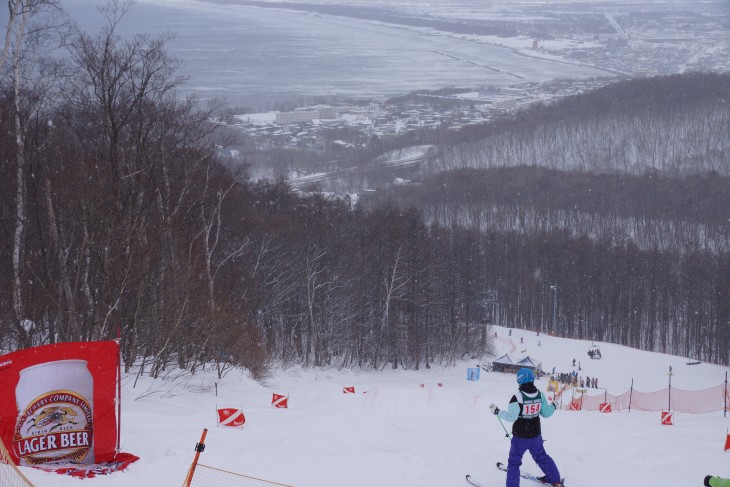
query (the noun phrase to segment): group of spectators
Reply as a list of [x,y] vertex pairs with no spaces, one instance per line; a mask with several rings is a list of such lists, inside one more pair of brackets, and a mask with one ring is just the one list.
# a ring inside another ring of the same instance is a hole
[[579,376],[576,370],[566,373],[557,373],[553,367],[553,371],[550,377],[551,379],[556,381],[562,385],[567,384],[576,387],[598,388],[598,378],[596,377],[591,378],[587,376],[585,377]]

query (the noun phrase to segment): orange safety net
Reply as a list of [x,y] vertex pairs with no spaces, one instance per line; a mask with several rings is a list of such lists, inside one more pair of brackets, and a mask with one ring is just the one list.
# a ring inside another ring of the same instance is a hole
[[[572,397],[564,397],[560,402],[556,401],[562,410],[572,410],[599,411],[601,403],[609,403],[612,409],[617,411],[630,409],[644,411],[658,411],[671,410],[677,412],[699,414],[722,411],[730,404],[730,394],[727,395],[726,386],[722,384],[703,390],[685,390],[673,387],[647,393],[636,390],[630,390],[618,396],[607,393],[596,395],[589,395],[584,392],[573,391]],[[565,387],[559,394],[565,393]]]

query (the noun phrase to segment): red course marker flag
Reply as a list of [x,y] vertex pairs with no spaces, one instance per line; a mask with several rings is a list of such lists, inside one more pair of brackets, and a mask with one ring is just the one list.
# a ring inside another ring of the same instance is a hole
[[599,405],[599,409],[601,413],[611,413],[612,411],[611,404],[609,403],[602,403]]
[[344,388],[343,386],[343,393],[346,394],[350,393],[351,394],[355,394],[355,387],[353,386],[348,386],[350,387],[345,386]]
[[669,411],[662,411],[661,414],[661,424],[664,425],[673,425],[673,412]]
[[273,393],[272,400],[272,406],[276,408],[288,408],[288,397],[280,394]]
[[218,417],[218,426],[237,427],[242,427],[245,422],[245,417],[241,409],[235,408],[221,408],[217,409]]

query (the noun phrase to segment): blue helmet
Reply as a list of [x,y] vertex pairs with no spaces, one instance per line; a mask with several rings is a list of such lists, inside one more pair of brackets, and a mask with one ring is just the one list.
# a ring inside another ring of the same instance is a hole
[[528,368],[521,368],[517,373],[517,382],[520,386],[525,383],[534,382],[534,375],[532,370]]

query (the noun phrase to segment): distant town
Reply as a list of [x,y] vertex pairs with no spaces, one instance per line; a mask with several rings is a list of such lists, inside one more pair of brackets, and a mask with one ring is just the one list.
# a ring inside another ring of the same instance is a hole
[[[469,19],[459,17],[459,10],[422,10],[423,6],[394,5],[386,8],[320,5],[316,2],[289,2],[286,7],[376,24],[391,25],[465,41],[470,45],[496,45],[506,48],[523,57],[526,65],[545,58],[566,65],[564,76],[546,82],[526,79],[480,85],[465,82],[463,86],[445,82],[439,89],[415,91],[406,95],[375,99],[311,98],[261,106],[253,103],[249,113],[235,112],[220,121],[245,138],[241,145],[225,150],[224,155],[236,156],[245,151],[253,177],[286,177],[293,182],[303,184],[326,173],[334,176],[346,169],[379,158],[390,158],[388,140],[418,131],[452,131],[504,118],[535,104],[550,104],[562,98],[587,92],[624,79],[674,74],[692,71],[730,72],[730,16],[724,3],[711,0],[691,7],[663,3],[601,2],[509,3],[501,3],[499,15],[475,1]],[[591,78],[570,76],[574,66],[594,67],[606,74]],[[429,144],[428,138],[415,134],[414,145]],[[277,8],[278,2],[254,2],[260,7]],[[281,156],[276,150],[292,151],[298,155]],[[473,63],[472,59],[453,58],[458,62]],[[454,53],[438,53],[451,58]],[[394,181],[403,174],[393,174]],[[402,162],[396,154],[392,160]]]
[[[252,143],[260,148],[297,148],[311,150],[325,150],[329,144],[353,149],[358,143],[364,146],[373,137],[388,137],[419,129],[441,129],[454,130],[469,125],[481,124],[537,103],[547,104],[562,97],[578,94],[614,82],[615,78],[606,77],[586,80],[557,80],[541,84],[532,82],[522,83],[506,88],[494,88],[486,87],[478,89],[449,88],[433,92],[418,92],[382,103],[347,104],[343,103],[332,106],[313,106],[291,111],[248,114],[237,114],[227,119],[229,125],[237,127],[247,135]],[[332,134],[344,133],[348,136],[341,138],[333,138]]]
[[[561,60],[566,63],[593,66],[608,72],[606,77],[583,79],[558,79],[544,83],[526,81],[506,87],[448,87],[435,91],[421,91],[382,102],[329,102],[325,105],[307,106],[293,110],[262,113],[242,113],[226,119],[227,123],[240,129],[249,137],[249,142],[260,148],[296,148],[308,150],[327,150],[338,146],[344,149],[365,145],[374,137],[380,138],[403,134],[417,129],[456,129],[468,125],[481,124],[537,103],[547,104],[562,97],[578,94],[626,78],[673,74],[692,70],[722,72],[730,71],[730,40],[727,36],[729,15],[709,15],[710,10],[703,12],[688,12],[681,20],[659,9],[638,14],[624,4],[626,11],[608,14],[596,5],[594,12],[587,12],[576,18],[568,11],[558,15],[560,20],[554,25],[543,27],[543,35],[537,38],[527,36],[533,24],[518,21],[513,24],[517,37],[473,36],[463,35],[475,42],[500,45],[518,51],[529,62],[530,57]],[[515,16],[528,15],[515,5]]]

